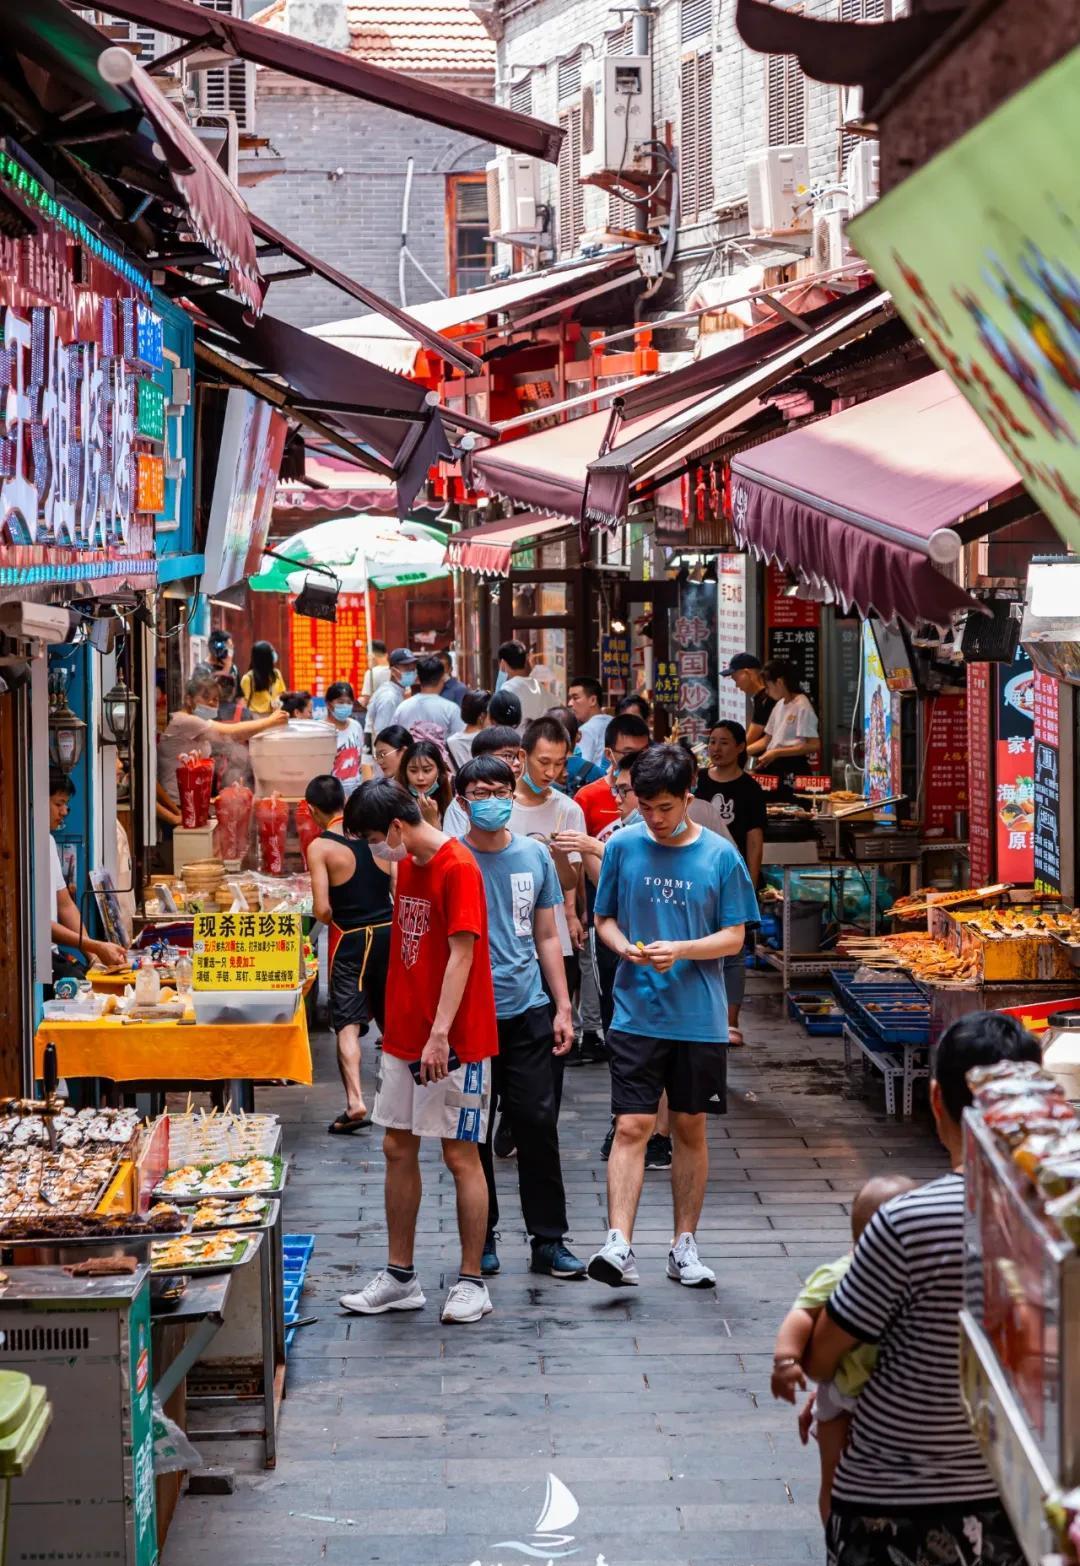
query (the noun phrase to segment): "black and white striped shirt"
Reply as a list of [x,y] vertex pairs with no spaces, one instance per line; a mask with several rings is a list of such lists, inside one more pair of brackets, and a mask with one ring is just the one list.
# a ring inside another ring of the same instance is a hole
[[834,1480],[833,1505],[837,1512],[885,1514],[978,1501],[984,1505],[998,1500],[998,1491],[971,1432],[960,1395],[958,1313],[962,1307],[964,1194],[963,1176],[953,1172],[888,1202],[871,1219],[856,1248],[851,1266],[825,1307],[838,1326],[863,1341],[880,1345],[877,1366],[857,1400],[849,1442]]

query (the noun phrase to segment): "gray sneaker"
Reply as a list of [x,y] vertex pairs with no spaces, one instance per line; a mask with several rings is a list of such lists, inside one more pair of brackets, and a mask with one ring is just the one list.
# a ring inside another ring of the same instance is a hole
[[441,1315],[442,1322],[449,1324],[463,1324],[477,1322],[492,1312],[493,1308],[486,1285],[459,1279],[449,1290]]
[[689,1233],[682,1233],[669,1253],[667,1264],[667,1277],[685,1286],[693,1288],[713,1288],[716,1282],[715,1273],[700,1260],[694,1236]]
[[377,1274],[360,1292],[341,1296],[339,1303],[347,1311],[360,1314],[373,1315],[394,1311],[417,1310],[424,1307],[426,1300],[416,1276],[406,1282],[400,1281],[384,1269]]
[[589,1260],[587,1271],[590,1278],[613,1287],[638,1286],[640,1282],[635,1256],[630,1244],[618,1229],[610,1229],[605,1245]]

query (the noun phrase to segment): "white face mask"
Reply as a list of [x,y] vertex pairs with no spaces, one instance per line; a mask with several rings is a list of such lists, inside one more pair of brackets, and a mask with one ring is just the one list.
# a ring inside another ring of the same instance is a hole
[[389,863],[399,863],[408,857],[408,851],[403,844],[392,846],[384,839],[383,841],[369,844],[370,850],[374,858]]

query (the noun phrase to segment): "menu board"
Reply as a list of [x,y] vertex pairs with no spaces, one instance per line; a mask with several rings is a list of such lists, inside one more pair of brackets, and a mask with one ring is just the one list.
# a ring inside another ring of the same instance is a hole
[[820,606],[813,602],[786,596],[789,583],[785,572],[773,563],[767,569],[766,594],[766,626],[768,658],[792,661],[799,671],[801,685],[811,699],[816,711],[820,711]]
[[990,781],[990,749],[992,734],[991,680],[994,666],[986,664],[968,664],[967,704],[968,793],[970,874],[973,887],[992,883],[995,840],[992,832],[993,814]]
[[717,661],[717,603],[718,581],[684,583],[679,592],[678,607],[669,611],[669,648],[679,673],[679,691],[677,709],[680,736],[695,744],[705,741],[717,717],[718,666]]
[[302,983],[302,924],[298,913],[241,913],[194,914],[192,983],[195,990],[243,988],[254,990],[288,989]]
[[1001,881],[1031,884],[1034,880],[1035,786],[1034,779],[1034,672],[1030,658],[1024,649],[1019,649],[1011,666],[996,666],[998,686],[998,717],[995,753],[995,828],[997,843],[997,875]]
[[1035,818],[1033,847],[1035,887],[1037,891],[1061,893],[1059,709],[1059,689],[1057,679],[1036,670],[1034,684],[1034,784]]
[[290,657],[289,668],[290,690],[307,690],[316,696],[324,696],[328,686],[338,680],[348,680],[356,692],[360,691],[368,665],[367,625],[364,597],[360,594],[342,594],[338,597],[336,623],[294,615],[290,617]]
[[610,697],[625,694],[630,675],[630,640],[628,632],[617,634],[613,632],[601,636],[601,660],[600,679]]
[[678,666],[671,662],[658,662],[655,667],[653,693],[655,703],[665,709],[670,715],[674,714],[678,703],[680,686]]
[[[717,654],[719,671],[729,667],[733,657],[747,650],[746,583],[747,559],[745,555],[724,553],[716,557],[717,581]],[[719,678],[717,695],[717,718],[736,721],[745,726],[747,719],[747,699],[730,678]]]
[[968,740],[966,695],[960,692],[955,694],[940,694],[929,698],[927,704],[926,758],[923,782],[923,821],[926,828],[943,830],[949,839],[955,831],[954,816],[957,811],[968,811]]

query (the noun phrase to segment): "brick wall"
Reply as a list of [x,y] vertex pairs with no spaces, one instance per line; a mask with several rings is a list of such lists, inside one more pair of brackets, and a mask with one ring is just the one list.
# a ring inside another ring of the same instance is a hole
[[[398,304],[398,263],[401,211],[407,157],[415,159],[410,209],[409,247],[444,290],[448,282],[445,216],[446,173],[481,169],[492,153],[487,143],[322,89],[260,71],[257,89],[256,126],[280,156],[282,172],[244,190],[252,210],[325,260]],[[269,312],[301,327],[362,313],[364,308],[328,284],[312,278],[273,285],[268,299]],[[406,264],[406,299],[411,306],[437,297],[414,266]],[[260,170],[274,168],[277,160],[263,156],[257,165]]]

